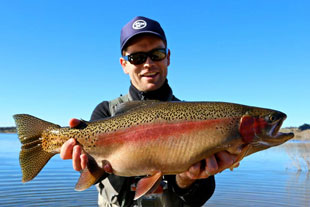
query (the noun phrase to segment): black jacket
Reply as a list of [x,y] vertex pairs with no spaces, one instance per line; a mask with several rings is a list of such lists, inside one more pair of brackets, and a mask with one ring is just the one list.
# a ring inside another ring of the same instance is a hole
[[[215,187],[215,183],[214,176],[210,176],[209,178],[195,181],[189,188],[183,189],[179,188],[176,183],[175,179],[175,175],[164,176],[168,183],[168,188],[170,192],[169,196],[174,196],[177,202],[172,206],[202,206],[212,195],[214,191]],[[166,81],[162,87],[155,91],[147,92],[142,92],[138,90],[131,84],[129,91],[129,95],[132,100],[153,100],[166,101],[170,100],[174,101],[178,101],[180,100],[173,96],[172,91],[167,81]],[[108,179],[116,191],[120,193],[120,195],[127,194],[121,198],[118,199],[123,199],[127,198],[131,203],[129,202],[128,206],[131,206],[134,195],[134,192],[130,192],[130,185],[133,178],[129,178],[121,177],[114,175],[109,175]],[[109,101],[103,101],[95,108],[93,112],[91,117],[91,121],[97,120],[112,116],[109,107]],[[178,203],[178,205],[174,205]]]

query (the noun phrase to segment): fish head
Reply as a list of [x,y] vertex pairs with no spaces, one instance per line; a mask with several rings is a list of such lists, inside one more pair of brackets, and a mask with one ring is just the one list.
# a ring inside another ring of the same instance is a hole
[[261,134],[257,134],[257,137],[260,138],[260,142],[266,142],[266,145],[270,145],[274,146],[285,142],[290,139],[294,138],[294,133],[281,133],[280,130],[282,125],[284,121],[287,117],[286,114],[278,111],[273,111],[268,114],[260,118],[266,123],[265,126],[261,132]]
[[255,109],[247,113],[241,118],[240,123],[239,131],[241,135],[243,140],[247,143],[269,146],[270,147],[279,145],[285,142],[294,137],[294,133],[283,133],[279,132],[282,125],[284,121],[287,117],[285,113],[278,111],[266,109]]

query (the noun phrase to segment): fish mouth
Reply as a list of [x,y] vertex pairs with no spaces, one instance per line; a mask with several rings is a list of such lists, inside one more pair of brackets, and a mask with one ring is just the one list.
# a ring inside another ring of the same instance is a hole
[[286,118],[286,117],[283,118],[278,120],[272,127],[270,131],[269,135],[273,137],[277,137],[280,132],[279,132],[283,123]]
[[269,131],[266,135],[268,136],[264,136],[259,142],[262,144],[270,146],[274,146],[279,145],[293,138],[294,137],[294,133],[291,132],[287,133],[280,132],[281,127],[283,123],[287,117],[286,114],[280,112],[276,114],[277,120],[271,124],[270,125]]

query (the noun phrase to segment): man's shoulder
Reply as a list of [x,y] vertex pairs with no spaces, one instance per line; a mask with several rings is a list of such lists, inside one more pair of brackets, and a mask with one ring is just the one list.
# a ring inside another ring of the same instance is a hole
[[102,102],[98,104],[95,108],[92,113],[91,118],[90,120],[93,121],[105,118],[111,116],[109,110],[109,102],[107,101],[102,101]]
[[172,101],[182,101],[173,95],[172,98],[171,102]]
[[110,101],[103,101],[96,106],[92,113],[91,117],[91,121],[92,121],[105,118],[114,115],[115,111],[115,108],[120,104],[129,101],[129,97],[127,93],[126,95],[122,95]]
[[109,105],[116,105],[126,102],[130,101],[129,100],[129,94],[125,94],[127,95],[121,95],[118,97],[110,101],[109,100]]
[[109,111],[112,117],[113,116],[114,116],[116,112],[116,110],[118,106],[119,105],[123,103],[128,102],[130,99],[129,94],[125,94],[127,95],[121,95],[117,98],[113,99],[114,100],[109,101]]

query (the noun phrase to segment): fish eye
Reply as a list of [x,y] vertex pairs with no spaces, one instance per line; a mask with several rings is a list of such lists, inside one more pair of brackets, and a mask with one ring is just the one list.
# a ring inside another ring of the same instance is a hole
[[266,117],[264,118],[267,123],[272,123],[277,120],[277,116],[274,114],[269,114],[264,116]]
[[270,122],[274,122],[276,119],[276,117],[275,116],[271,114],[270,116],[269,114],[269,120]]

